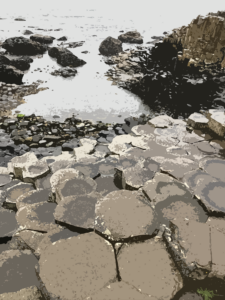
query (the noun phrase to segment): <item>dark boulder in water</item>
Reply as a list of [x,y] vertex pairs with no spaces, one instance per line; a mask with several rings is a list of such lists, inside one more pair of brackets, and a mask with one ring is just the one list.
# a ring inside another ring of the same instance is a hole
[[15,37],[7,39],[6,39],[2,45],[2,48],[7,50],[9,53],[17,55],[32,55],[43,54],[47,49],[47,47],[46,46],[39,43],[26,38],[21,36],[22,37]]
[[83,65],[87,63],[86,62],[76,56],[70,51],[68,49],[57,47],[53,47],[48,50],[49,57],[50,56],[57,59],[57,63],[58,63],[64,67],[70,66],[73,67],[78,67]]

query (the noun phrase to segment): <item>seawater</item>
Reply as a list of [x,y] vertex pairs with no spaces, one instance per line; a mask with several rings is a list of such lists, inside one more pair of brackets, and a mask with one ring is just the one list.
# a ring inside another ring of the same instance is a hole
[[[82,47],[68,49],[87,63],[83,66],[77,68],[78,74],[74,77],[66,78],[50,75],[52,71],[61,67],[56,61],[49,56],[47,52],[41,58],[35,57],[30,69],[23,77],[23,82],[28,85],[38,80],[45,81],[39,86],[49,88],[36,94],[24,97],[25,102],[12,111],[13,115],[17,110],[26,115],[34,113],[52,121],[54,115],[59,115],[59,121],[63,121],[74,114],[78,117],[85,120],[122,123],[125,118],[131,115],[136,117],[142,113],[148,114],[152,112],[151,105],[147,107],[139,97],[112,84],[104,74],[111,66],[104,63],[98,49],[101,42],[108,36],[116,38],[120,35],[121,30],[125,31],[137,30],[143,36],[144,42],[143,46],[151,46],[147,42],[151,41],[151,35],[161,35],[165,31],[170,31],[174,28],[189,24],[197,16],[224,9],[223,1],[215,0],[211,2],[203,1],[155,1],[149,0],[129,1],[125,0],[117,1],[39,1],[4,1],[1,7],[0,14],[0,42],[10,37],[21,36],[24,29],[29,29],[35,34],[51,35],[57,39],[65,35],[69,42],[85,41]],[[130,44],[123,44],[123,50],[136,48]],[[58,46],[61,42],[55,40],[50,46]],[[18,17],[25,18],[27,21],[13,21]],[[42,72],[33,70],[40,68]],[[88,54],[80,53],[87,50]],[[53,31],[60,28],[60,31]],[[40,28],[47,31],[38,30]]]

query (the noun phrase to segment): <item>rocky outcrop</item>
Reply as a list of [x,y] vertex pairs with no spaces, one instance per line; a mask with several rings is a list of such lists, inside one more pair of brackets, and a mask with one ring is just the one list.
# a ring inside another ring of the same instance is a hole
[[58,63],[64,67],[68,67],[66,66],[73,67],[78,67],[83,65],[87,63],[86,62],[76,56],[70,51],[68,49],[57,47],[53,47],[48,50],[49,57],[50,56],[57,59],[57,63]]
[[47,50],[45,46],[39,43],[23,37],[14,37],[12,38],[6,39],[2,45],[2,48],[6,49],[9,53],[17,55],[33,55],[42,54]]
[[21,84],[22,83],[22,79],[24,75],[24,73],[12,66],[8,65],[0,65],[0,81],[3,81],[9,83],[17,84]]
[[99,47],[99,51],[102,55],[109,56],[115,55],[123,51],[122,46],[122,42],[120,40],[110,37],[108,37],[102,41]]
[[3,55],[1,56],[0,57],[0,65],[4,64],[5,65],[9,65],[13,66],[18,69],[22,71],[28,70],[30,67],[30,63],[33,62],[33,59],[26,56],[21,57],[16,59],[9,59],[5,56]]
[[121,42],[126,43],[131,43],[142,44],[143,42],[143,40],[139,32],[135,31],[131,31],[127,32],[118,36],[118,38]]
[[46,36],[37,34],[30,36],[30,39],[33,41],[40,42],[38,43],[45,44],[51,44],[55,38],[50,36]]
[[214,14],[213,13],[205,16],[199,16],[195,19],[187,26],[183,26],[179,28],[174,29],[172,34],[166,36],[164,41],[169,41],[175,44],[181,42],[183,49],[178,55],[178,59],[183,60],[186,58],[189,60],[189,65],[194,64],[192,65],[197,66],[201,64],[208,65],[219,63],[223,69],[225,66],[225,60],[224,56],[225,52],[225,18],[224,13],[220,13]]
[[77,70],[74,68],[68,67],[64,67],[66,68],[63,68],[56,70],[52,72],[51,71],[51,75],[57,76],[59,75],[63,77],[68,77],[75,76],[77,74]]

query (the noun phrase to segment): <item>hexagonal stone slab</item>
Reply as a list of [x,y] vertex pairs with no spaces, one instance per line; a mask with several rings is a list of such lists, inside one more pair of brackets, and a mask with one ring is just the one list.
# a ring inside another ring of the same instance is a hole
[[212,228],[214,228],[220,232],[224,234],[225,234],[225,218],[211,217],[209,217],[206,223]]
[[196,113],[191,114],[188,119],[187,122],[187,124],[192,126],[193,128],[198,129],[204,129],[208,127],[209,120],[203,115],[199,113],[198,113],[194,112]]
[[201,222],[206,222],[208,218],[206,213],[196,200],[192,198],[191,192],[187,189],[185,185],[178,181],[165,174],[159,173],[151,180],[146,182],[142,189],[145,195],[148,197],[156,211],[157,215],[157,221],[163,224],[169,225],[169,221],[175,218],[179,215],[180,218],[185,218],[196,221]]
[[95,147],[94,149],[95,151],[93,155],[98,157],[103,158],[107,155],[111,153],[108,147],[109,146],[104,145],[100,145],[100,144],[96,146]]
[[217,158],[211,157],[213,158],[208,158],[202,159],[199,163],[199,168],[203,169],[205,172],[209,174],[213,177],[217,178],[217,179],[225,182],[225,160],[223,159]]
[[204,279],[208,274],[211,270],[211,254],[210,233],[210,229],[208,225],[194,221],[178,218],[170,222],[171,237],[166,235],[165,237],[167,240],[172,253],[173,258],[178,264],[180,270],[184,276],[186,276],[197,279]]
[[26,250],[22,251],[18,250],[9,250],[1,253],[0,256],[0,274],[1,278],[0,285],[0,289],[1,293],[17,292],[24,288],[35,286],[39,287],[39,283],[35,271],[35,267],[38,266],[38,261],[35,257],[30,250]]
[[182,179],[182,181],[190,190],[194,191],[198,183],[199,178],[200,179],[207,178],[210,180],[211,180],[211,176],[205,172],[199,169],[192,171],[186,173]]
[[28,230],[23,230],[14,234],[14,237],[20,237],[31,249],[35,251],[38,247],[38,246],[45,236],[45,234],[36,231]]
[[142,243],[126,245],[121,249],[118,255],[118,261],[119,269],[122,280],[134,287],[142,293],[160,299],[170,300],[183,286],[182,278],[179,272],[177,271],[175,266],[167,251],[164,243],[150,239]]
[[124,135],[116,136],[108,147],[111,152],[117,154],[121,155],[125,151],[130,148],[126,145],[129,144],[133,141],[139,137],[135,137],[128,134],[129,135]]
[[35,191],[30,191],[22,195],[18,198],[17,198],[16,202],[16,206],[18,210],[22,207],[30,204],[34,204],[38,203],[47,202],[49,198],[49,191],[47,190],[33,190]]
[[167,152],[175,156],[182,156],[186,157],[188,154],[186,150],[182,149],[182,147],[176,146],[170,146],[172,147],[168,147],[166,150]]
[[6,200],[5,204],[7,208],[11,208],[12,209],[16,208],[16,201],[20,196],[25,194],[26,193],[30,191],[33,191],[34,189],[32,185],[33,184],[27,183],[20,183],[11,187],[6,190]]
[[34,184],[37,190],[38,189],[42,189],[49,190],[50,193],[51,189],[50,179],[52,175],[51,172],[49,175],[48,173],[45,177],[36,179],[34,182]]
[[95,213],[95,207],[98,200],[100,200],[101,196],[99,193],[94,192],[87,195],[75,196],[71,196],[60,202],[57,206],[54,213],[55,220],[62,226],[66,226],[73,227],[75,231],[80,232],[80,230],[87,230],[94,229]]
[[9,175],[10,173],[8,169],[9,168],[4,167],[0,167],[0,174],[5,174]]
[[11,159],[11,161],[15,177],[21,179],[21,181],[23,177],[22,172],[24,167],[28,167],[28,166],[33,164],[38,161],[38,160],[36,156],[33,152],[27,152],[21,156],[17,156]]
[[96,204],[95,216],[95,230],[105,235],[109,238],[113,240],[118,240],[132,239],[132,237],[145,236],[151,236],[156,229],[154,222],[154,212],[151,207],[147,199],[139,192],[134,192],[122,190],[109,193]]
[[83,299],[95,293],[100,289],[107,285],[116,278],[116,265],[112,246],[106,241],[95,233],[87,233],[65,240],[60,240],[55,242],[46,249],[41,256],[39,263],[40,265],[40,277],[45,285],[51,297],[55,298],[58,297],[62,299],[72,300],[77,299]]
[[210,177],[205,177],[198,180],[198,183],[194,191],[195,196],[203,203],[207,210],[210,214],[219,213],[225,214],[225,204],[224,200],[225,186],[225,182],[220,181],[213,177],[209,178]]
[[196,143],[195,142],[196,147],[202,152],[207,155],[211,155],[219,153],[219,150],[214,148],[208,141],[204,141]]
[[0,186],[0,190],[5,191],[9,188],[14,186],[15,185],[19,183],[21,183],[21,181],[17,179],[14,179],[10,181],[11,182],[1,187]]
[[41,203],[33,204],[21,207],[18,211],[16,215],[17,222],[21,225],[23,229],[27,229],[41,231],[46,232],[51,231],[49,230],[59,227],[57,226],[59,225],[55,224],[55,220],[53,214],[57,205],[54,203],[47,203],[43,202]]
[[198,169],[198,164],[195,162],[189,159],[183,157],[179,157],[172,159],[156,156],[157,157],[152,157],[152,159],[160,164],[160,170],[166,172],[174,177],[179,180],[183,180],[182,179],[184,176],[184,174],[190,171]]
[[60,226],[58,228],[51,230],[48,232],[44,234],[44,237],[40,243],[39,243],[37,248],[34,254],[40,258],[40,256],[45,249],[47,249],[48,246],[55,242],[59,240],[65,240],[74,236],[78,236],[80,234],[76,232],[73,232]]
[[153,178],[158,171],[160,170],[159,165],[160,167],[159,163],[156,162],[150,158],[147,158],[143,161],[138,162],[135,166],[129,168],[123,169],[121,176],[118,178],[121,178],[121,184],[124,190],[125,189],[132,190],[136,190],[143,186],[145,182]]
[[161,115],[159,116],[158,116],[150,120],[149,121],[148,123],[153,125],[155,127],[161,128],[165,128],[172,125],[174,121],[174,119],[166,115]]
[[188,153],[188,154],[187,158],[192,160],[194,161],[198,161],[202,159],[208,155],[207,153],[203,152],[199,149],[198,150],[197,144],[199,143],[190,144],[181,142],[176,145],[179,147],[180,147]]
[[146,125],[139,125],[132,127],[131,131],[137,135],[137,136],[139,135],[148,137],[152,139],[156,138],[155,137],[154,133],[155,127],[154,127],[149,124],[144,124]]
[[8,236],[11,236],[18,230],[19,226],[16,219],[15,212],[10,211],[1,207],[0,208],[0,238]]
[[1,187],[6,185],[6,184],[10,183],[12,179],[11,178],[8,174],[0,174],[0,185]]
[[171,147],[177,145],[179,142],[179,140],[175,138],[168,136],[157,136],[155,141],[156,141],[157,144],[162,146],[165,147]]
[[[117,299],[136,300],[149,300],[149,297],[148,295],[143,294],[134,287],[122,281],[118,282],[115,282],[110,284],[106,287],[100,290],[95,294],[88,297],[84,300],[97,300],[102,299],[113,300]],[[156,300],[159,298],[151,297],[150,299],[152,300]]]
[[74,196],[88,194],[96,190],[97,185],[95,181],[89,177],[84,176],[82,173],[77,170],[73,169],[63,169],[65,170],[58,171],[54,174],[53,175],[50,180],[52,187],[54,187],[52,183],[54,179],[56,179],[57,185],[55,186],[56,196],[56,202],[58,203],[63,200],[70,196]]
[[114,177],[110,176],[103,176],[105,177],[100,176],[95,179],[95,180],[97,184],[96,192],[100,193],[102,195],[100,196],[105,196],[110,193],[110,192],[119,190],[119,188],[115,185],[115,181]]
[[82,158],[86,156],[88,154],[92,152],[94,148],[97,143],[97,141],[89,139],[83,138],[85,139],[81,139],[80,142],[82,146],[77,148],[74,148],[74,153],[76,161],[78,161]]
[[34,163],[33,164],[26,167],[25,168],[22,173],[23,179],[24,182],[33,183],[34,183],[37,178],[43,177],[47,175],[50,171],[50,170],[47,163],[44,161],[38,161]]
[[27,300],[31,299],[34,300],[43,300],[44,298],[44,297],[41,291],[35,286],[30,286],[32,287],[25,288],[20,290],[20,291],[12,293],[5,293],[0,295],[0,300],[16,300],[20,299]]
[[189,143],[194,143],[199,142],[204,140],[204,137],[202,137],[193,132],[191,133],[187,132],[183,132],[185,133],[180,133],[182,134],[178,135],[178,139],[182,142]]
[[65,181],[66,180],[76,177],[77,178],[84,178],[84,176],[80,171],[70,168],[66,169],[61,169],[57,171],[51,176],[50,181],[52,192],[53,193],[57,192],[56,191],[56,188],[60,183]]
[[53,174],[57,171],[61,169],[63,169],[67,167],[70,163],[74,163],[75,161],[74,157],[70,154],[66,152],[64,152],[60,155],[56,156],[50,156],[44,157],[39,161],[43,161],[47,163],[50,169]]

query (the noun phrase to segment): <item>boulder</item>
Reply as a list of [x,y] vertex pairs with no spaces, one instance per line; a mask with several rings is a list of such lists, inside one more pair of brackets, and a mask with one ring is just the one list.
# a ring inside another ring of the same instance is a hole
[[133,191],[120,190],[122,191],[115,191],[108,194],[103,198],[97,202],[95,212],[96,215],[95,220],[95,231],[101,233],[106,236],[106,237],[115,241],[120,241],[136,239],[140,238],[144,236],[147,238],[151,236],[156,229],[154,212],[151,207],[149,202],[143,195],[143,194],[137,191],[131,192]]
[[23,33],[24,35],[28,35],[33,34],[33,32],[29,30],[25,30]]
[[6,39],[2,45],[2,48],[6,49],[8,52],[17,55],[33,55],[42,54],[46,51],[46,47],[39,43],[23,37],[22,36],[20,37],[15,37],[7,39]]
[[46,36],[38,34],[37,34],[30,36],[30,39],[33,41],[38,42],[42,44],[48,44],[52,43],[55,38],[50,36]]
[[131,31],[127,32],[118,36],[118,38],[121,42],[126,43],[133,43],[142,44],[143,42],[143,40],[139,32],[135,31]]
[[61,41],[66,41],[68,39],[66,38],[68,37],[64,36],[56,40]]
[[113,248],[110,243],[106,242],[103,238],[94,233],[87,233],[64,240],[59,240],[50,245],[42,254],[39,262],[40,266],[39,275],[49,293],[52,298],[58,298],[70,300],[79,299],[84,299],[96,293],[96,292],[112,282],[116,280],[117,271]]
[[113,38],[109,36],[104,40],[101,43],[99,48],[99,52],[103,55],[108,56],[117,55],[118,53],[123,51],[122,44],[122,42],[120,40]]
[[22,83],[22,79],[24,75],[24,73],[14,67],[10,65],[0,65],[0,81],[13,84],[20,84]]
[[159,241],[157,242],[151,239],[141,243],[127,244],[122,247],[118,255],[118,267],[120,272],[121,280],[134,287],[142,293],[152,298],[168,300],[172,299],[177,292],[183,288],[183,281],[181,275],[177,270],[173,261],[167,251],[165,243]]
[[87,63],[86,62],[74,55],[72,52],[67,49],[58,47],[53,47],[48,50],[49,57],[50,56],[57,59],[57,63],[63,66],[64,67],[70,66],[71,67],[78,67],[83,65]]
[[13,169],[14,174],[16,178],[23,179],[23,172],[24,168],[26,168],[31,165],[37,163],[38,160],[34,153],[30,152],[28,152],[24,154],[25,155],[15,157],[11,159],[11,161]]

